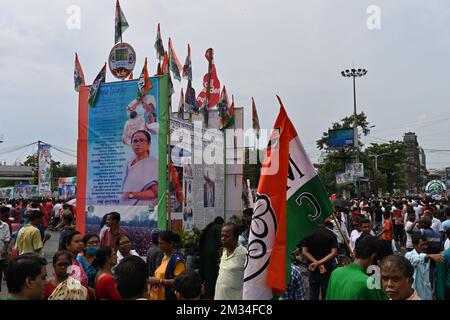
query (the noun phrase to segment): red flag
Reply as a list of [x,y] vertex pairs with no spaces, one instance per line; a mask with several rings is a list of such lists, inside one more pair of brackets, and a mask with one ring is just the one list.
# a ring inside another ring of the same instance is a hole
[[213,49],[211,48],[206,51],[205,56],[209,63],[209,72],[204,76],[203,83],[204,89],[202,90],[197,98],[197,103],[199,107],[204,106],[204,101],[207,97],[208,81],[209,79],[209,99],[208,108],[212,108],[218,104],[220,97],[220,82],[218,78],[214,62],[213,55]]
[[169,164],[169,168],[171,175],[171,181],[173,186],[175,190],[176,197],[178,201],[178,202],[182,204],[184,201],[184,195],[183,197],[182,187],[180,183],[178,172],[171,162]]

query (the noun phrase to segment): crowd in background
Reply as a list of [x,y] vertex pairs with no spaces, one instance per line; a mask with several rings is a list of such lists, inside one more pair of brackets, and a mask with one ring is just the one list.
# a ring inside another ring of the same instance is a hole
[[[120,212],[110,212],[104,216],[98,232],[87,232],[84,236],[75,229],[76,208],[60,201],[25,202],[21,200],[6,203],[0,207],[1,218],[0,233],[0,276],[6,279],[10,299],[87,300],[103,299],[112,300],[132,299],[159,300],[190,299],[242,300],[244,271],[253,209],[248,209],[227,224],[222,217],[217,217],[201,231],[199,243],[199,265],[196,271],[188,265],[182,249],[180,235],[171,231],[153,230],[147,255],[138,254],[135,243],[136,239],[120,226]],[[449,299],[450,277],[450,209],[446,200],[385,198],[378,199],[333,200],[333,215],[321,223],[314,232],[302,240],[292,254],[291,278],[286,291],[277,298],[292,300],[320,300],[369,299],[416,300]],[[53,271],[48,277],[43,248],[50,237],[48,230],[60,232],[58,250],[51,261]]]

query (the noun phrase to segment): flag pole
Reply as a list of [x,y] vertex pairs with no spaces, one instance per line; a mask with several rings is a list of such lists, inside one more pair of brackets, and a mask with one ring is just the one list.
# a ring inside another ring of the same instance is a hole
[[211,47],[211,54],[208,59],[208,79],[206,97],[206,103],[204,112],[205,112],[205,118],[206,124],[205,122],[205,127],[208,127],[209,117],[207,116],[206,115],[208,111],[209,113],[210,90],[211,84],[210,86],[211,78],[211,72],[213,56],[213,50]]
[[332,216],[335,222],[338,227],[338,230],[343,239],[350,256],[351,257],[353,253],[352,252],[351,248],[348,242],[348,241],[343,234],[341,228],[341,224],[340,224],[333,211]]
[[[170,182],[171,184],[171,172],[170,168],[171,164],[171,140],[170,121],[172,109],[172,95],[169,89],[168,96],[168,104],[169,110],[167,120],[168,118],[168,125],[167,123],[168,133],[167,137],[168,151],[167,157],[168,163],[167,167],[168,173],[168,178],[167,199],[167,216],[168,222],[167,224],[168,230],[172,230],[171,207]],[[169,78],[170,76],[170,68],[168,68]]]

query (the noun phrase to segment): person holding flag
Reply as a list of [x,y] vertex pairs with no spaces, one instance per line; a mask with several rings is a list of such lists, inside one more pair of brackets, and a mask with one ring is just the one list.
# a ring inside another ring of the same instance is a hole
[[[279,97],[280,111],[274,126],[270,142],[267,148],[265,160],[262,166],[254,215],[252,221],[248,247],[248,253],[245,267],[243,299],[248,300],[268,300],[281,293],[285,292],[291,276],[291,267],[290,258],[294,247],[314,230],[319,223],[332,214],[332,208],[326,191],[304,149],[299,137],[284,108]],[[286,193],[279,192],[286,189]]]

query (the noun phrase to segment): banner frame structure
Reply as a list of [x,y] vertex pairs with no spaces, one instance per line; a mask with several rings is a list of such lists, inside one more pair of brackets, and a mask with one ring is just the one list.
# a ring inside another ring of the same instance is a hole
[[[78,106],[78,129],[77,152],[77,170],[76,223],[76,230],[84,235],[86,228],[86,209],[88,158],[89,103],[88,102],[90,86],[80,86]],[[165,229],[167,225],[166,208],[166,201],[164,201],[167,193],[167,139],[168,99],[168,79],[167,75],[149,77],[159,81],[160,113],[159,141],[158,152],[160,161],[158,161],[158,186],[157,225],[158,229]],[[101,86],[114,83],[119,83],[125,81],[113,81],[101,85]],[[138,80],[129,80],[133,82]]]

